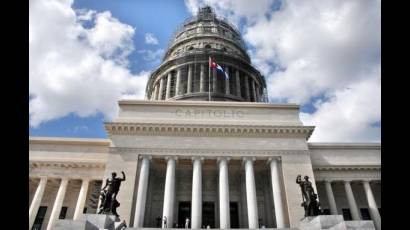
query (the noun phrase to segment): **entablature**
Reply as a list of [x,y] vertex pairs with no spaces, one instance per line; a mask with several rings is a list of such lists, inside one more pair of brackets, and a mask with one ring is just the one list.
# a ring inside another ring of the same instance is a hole
[[138,123],[106,122],[105,125],[107,131],[110,136],[115,135],[146,135],[177,136],[223,136],[246,137],[303,137],[307,140],[314,130],[314,126],[257,126],[237,125],[191,124],[180,124],[158,123]]
[[327,166],[315,167],[313,168],[315,177],[315,181],[328,181],[332,182],[351,181],[381,181],[381,165],[352,165],[348,166],[344,165],[342,166]]

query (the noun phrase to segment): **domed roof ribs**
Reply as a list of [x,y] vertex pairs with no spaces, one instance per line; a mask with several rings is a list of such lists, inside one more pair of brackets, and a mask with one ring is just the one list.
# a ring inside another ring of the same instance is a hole
[[[153,100],[209,100],[209,94],[211,94],[213,100],[232,101],[267,102],[266,83],[264,77],[252,64],[239,30],[227,20],[216,15],[215,11],[209,6],[205,6],[198,9],[197,14],[189,18],[175,31],[163,57],[163,62],[149,77],[146,89],[146,99]],[[210,55],[227,71],[226,74],[232,76],[228,78],[217,78],[218,73],[211,73],[216,78],[210,77],[210,73],[208,61]],[[211,85],[213,89],[209,89]]]

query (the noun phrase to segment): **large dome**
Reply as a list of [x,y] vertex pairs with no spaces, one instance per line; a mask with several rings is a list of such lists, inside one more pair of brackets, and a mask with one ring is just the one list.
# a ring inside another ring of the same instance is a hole
[[[252,66],[243,41],[238,31],[230,23],[216,16],[211,7],[204,7],[199,10],[197,15],[186,20],[183,24],[175,33],[165,53],[162,64],[151,74],[147,84],[146,93],[146,99],[153,100],[178,100],[215,101],[230,101],[267,102],[266,85],[264,78],[257,69]],[[223,73],[212,69],[209,73],[209,57],[222,67],[229,77],[227,79]]]

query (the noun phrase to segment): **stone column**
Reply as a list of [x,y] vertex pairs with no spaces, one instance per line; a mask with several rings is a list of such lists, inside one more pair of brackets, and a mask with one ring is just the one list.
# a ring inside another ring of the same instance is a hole
[[235,71],[236,81],[236,95],[239,97],[243,97],[241,96],[241,92],[240,77],[239,70],[237,70]]
[[218,158],[219,180],[219,203],[220,225],[220,229],[229,229],[230,227],[230,208],[229,189],[228,164],[229,158],[221,157]]
[[246,190],[246,191],[248,214],[248,224],[250,229],[254,229],[259,228],[257,202],[256,191],[254,173],[253,162],[255,158],[244,157],[245,170]]
[[192,205],[191,218],[191,228],[194,229],[200,229],[202,226],[202,162],[200,162],[204,159],[199,157],[195,157],[191,160],[193,160],[193,167],[192,188]]
[[37,187],[36,191],[29,209],[29,229],[31,229],[34,223],[37,213],[43,197],[47,182],[47,177],[41,177],[39,184]]
[[47,230],[52,230],[55,222],[58,218],[61,211],[67,186],[68,182],[68,178],[62,178],[61,181],[59,189],[54,203],[52,211],[50,217],[47,227]]
[[369,212],[371,217],[374,222],[376,229],[379,230],[381,229],[381,219],[379,211],[370,186],[369,181],[362,181],[367,200],[369,207]]
[[252,81],[251,85],[252,91],[251,92],[253,96],[254,102],[258,101],[257,100],[256,91],[255,83],[254,79],[251,79],[251,83]]
[[156,100],[157,92],[157,87],[154,83],[154,86],[152,92],[151,100]]
[[260,87],[256,82],[256,102],[259,102],[260,100]]
[[84,208],[87,196],[88,189],[89,185],[89,179],[87,178],[83,178],[82,181],[82,183],[79,195],[77,202],[73,219],[76,220],[78,220],[81,216],[83,213]]
[[166,98],[165,98],[166,100],[171,97],[171,81],[172,75],[170,71],[167,76],[167,80],[166,91]]
[[[174,204],[175,196],[175,177],[176,161],[176,157],[166,157],[167,163],[166,175],[165,184],[164,198],[163,211],[163,217],[165,216],[167,219],[167,228],[171,227],[172,229],[173,219]],[[165,228],[164,224],[161,228]]]
[[214,93],[218,92],[218,85],[217,76],[217,72],[216,68],[213,68],[212,70],[212,74],[211,79],[213,80],[212,85],[213,83],[212,88],[212,92],[216,92]]
[[182,94],[180,93],[181,87],[180,88],[181,84],[181,68],[179,68],[177,69],[176,78],[175,92],[175,96]]
[[332,189],[331,182],[330,180],[326,180],[324,181],[327,195],[330,209],[332,215],[338,215],[337,208],[334,196]]
[[359,213],[359,212],[354,196],[351,188],[350,181],[344,181],[344,185],[347,196],[350,212],[351,212],[353,220],[361,220]]
[[276,228],[285,228],[285,213],[284,194],[282,193],[281,184],[281,176],[280,178],[281,173],[279,169],[278,163],[278,159],[276,158],[270,158],[269,160],[271,173],[272,187],[274,204],[275,212],[276,224]]
[[200,66],[200,92],[204,92],[206,91],[205,88],[206,90],[205,81],[205,67],[203,63],[201,63]]
[[[229,95],[230,93],[230,86],[229,77],[227,80],[225,76],[225,94]],[[229,74],[229,67],[226,66],[225,68],[225,72],[229,75],[227,76],[230,77]]]
[[244,75],[245,91],[245,97],[246,101],[250,101],[250,90],[248,76],[246,75]]
[[192,65],[188,65],[188,73],[187,88],[187,94],[193,93],[192,92]]
[[149,166],[151,157],[145,155],[141,157],[142,159],[139,177],[137,196],[137,197],[134,220],[133,226],[136,228],[142,228],[143,226],[145,212],[145,208],[147,196],[148,183],[149,177]]
[[162,100],[163,89],[164,85],[164,76],[161,76],[159,90],[158,96],[158,100]]

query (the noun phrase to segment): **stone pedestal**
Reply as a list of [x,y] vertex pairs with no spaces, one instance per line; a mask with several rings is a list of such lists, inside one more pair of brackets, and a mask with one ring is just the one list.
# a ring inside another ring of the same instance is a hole
[[314,217],[307,217],[302,220],[299,227],[302,230],[325,230],[323,229],[332,230],[376,230],[372,221],[344,221],[343,216],[341,215],[321,215]]
[[125,224],[125,222],[120,220],[113,215],[97,214],[84,214],[83,218],[76,220],[57,220],[54,226],[53,230],[97,230],[101,229],[112,230],[121,230]]

